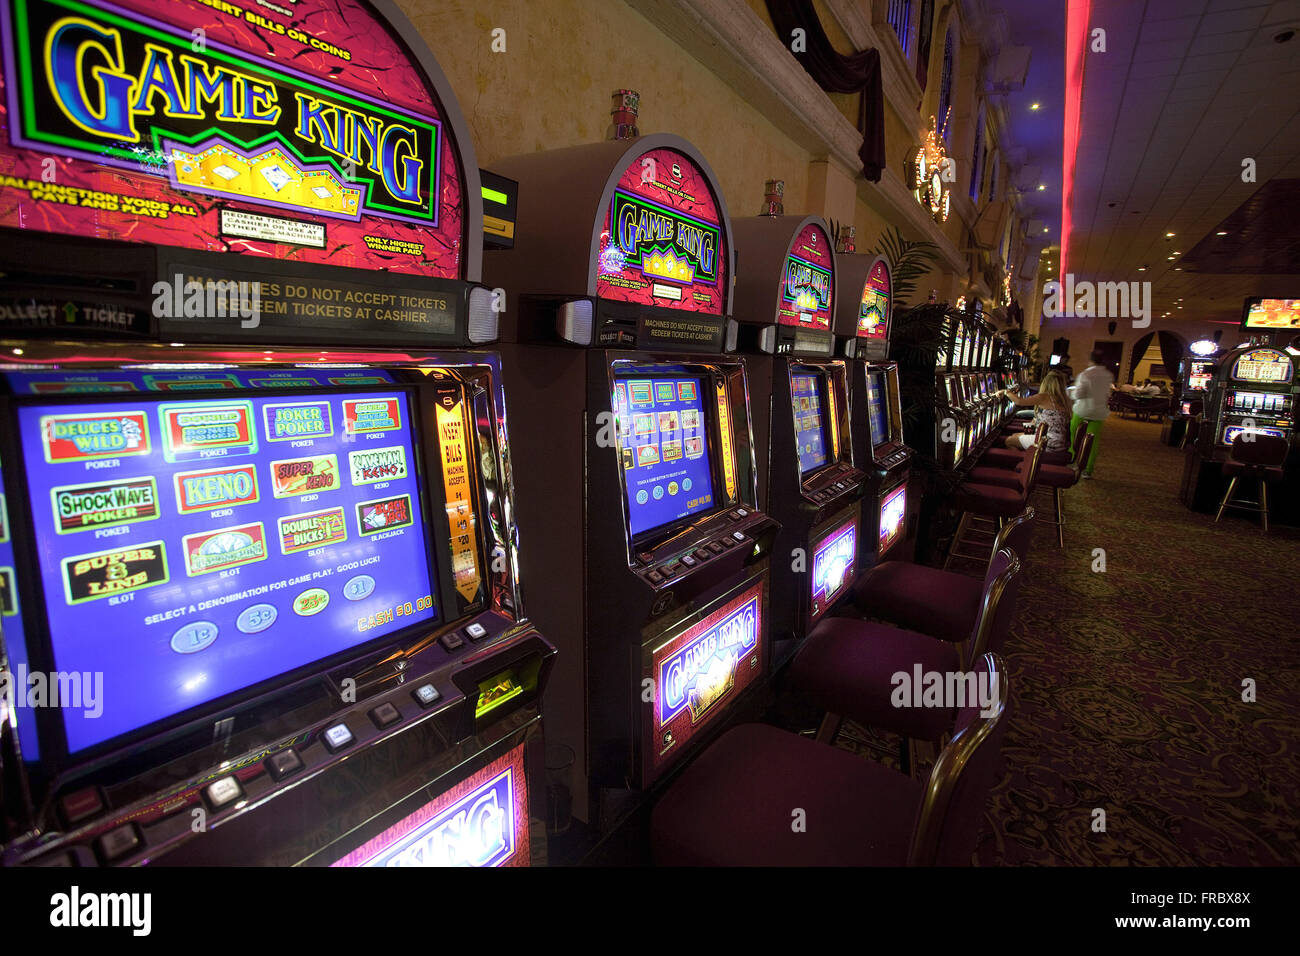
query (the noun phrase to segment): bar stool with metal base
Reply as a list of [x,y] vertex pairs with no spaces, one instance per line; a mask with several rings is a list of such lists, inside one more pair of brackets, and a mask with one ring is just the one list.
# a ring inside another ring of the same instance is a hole
[[1025,508],[1036,485],[1043,452],[1043,444],[1040,439],[1030,448],[1028,464],[1021,479],[1012,487],[968,481],[959,485],[953,495],[953,503],[962,513],[944,564],[944,570],[949,569],[955,558],[985,561],[989,550],[961,550],[964,543],[975,544],[967,541],[967,533],[986,534],[995,533],[1009,519],[1021,513]]
[[1053,465],[1040,465],[1038,480],[1039,488],[1047,488],[1052,494],[1054,510],[1051,522],[1058,528],[1058,547],[1064,548],[1064,529],[1063,494],[1065,489],[1074,487],[1079,482],[1084,464],[1088,459],[1095,437],[1093,433],[1085,433],[1080,444],[1073,464],[1067,466]]
[[[834,866],[969,865],[978,839],[988,795],[996,775],[998,751],[1009,720],[1010,690],[1005,665],[995,654],[987,654],[976,664],[976,679],[990,691],[994,703],[986,710],[968,700],[958,713],[953,733],[925,783],[851,753],[763,724],[742,724],[727,732],[685,770],[653,809],[650,838],[654,864],[684,866]],[[792,811],[803,810],[807,827],[792,827]]]
[[[1268,532],[1268,508],[1267,485],[1271,481],[1283,478],[1283,465],[1289,449],[1289,443],[1283,437],[1242,432],[1235,437],[1230,448],[1229,459],[1222,464],[1222,474],[1230,479],[1214,521],[1219,522],[1225,508],[1255,511],[1261,515],[1263,531]],[[1255,478],[1259,480],[1260,497],[1257,502],[1232,497],[1240,477]]]

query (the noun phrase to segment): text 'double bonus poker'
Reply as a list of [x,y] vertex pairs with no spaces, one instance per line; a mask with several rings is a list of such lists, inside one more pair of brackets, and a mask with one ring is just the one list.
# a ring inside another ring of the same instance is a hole
[[105,674],[105,712],[95,720],[69,710],[65,716],[70,751],[84,749],[415,624],[438,619],[406,395],[312,393],[295,402],[280,396],[239,400],[142,401],[22,406],[18,412],[21,441],[28,463],[28,489],[53,653],[60,669]]

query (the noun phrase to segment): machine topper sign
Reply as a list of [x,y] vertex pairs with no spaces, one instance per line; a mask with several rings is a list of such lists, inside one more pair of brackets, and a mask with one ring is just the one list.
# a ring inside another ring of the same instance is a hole
[[818,225],[809,222],[801,231],[792,245],[786,260],[778,319],[780,324],[823,330],[830,329],[834,291],[834,268],[831,244],[825,231]]
[[9,142],[0,142],[0,225],[194,248],[231,251],[458,278],[461,230],[459,174],[438,113],[424,82],[367,7],[353,0],[304,0],[291,10],[269,5],[183,0],[161,4],[129,0],[0,0],[4,24],[4,125]]
[[688,157],[672,149],[654,149],[636,158],[622,174],[614,190],[600,238],[597,266],[597,296],[608,299],[717,315],[724,311],[726,258],[719,210],[708,176]]

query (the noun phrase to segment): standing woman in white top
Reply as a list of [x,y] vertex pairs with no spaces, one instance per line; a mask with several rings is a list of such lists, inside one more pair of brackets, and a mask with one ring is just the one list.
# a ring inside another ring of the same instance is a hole
[[1069,391],[1074,401],[1073,414],[1069,432],[1072,443],[1081,423],[1086,423],[1088,433],[1094,436],[1091,452],[1083,470],[1083,478],[1091,478],[1098,452],[1101,428],[1109,414],[1108,401],[1115,379],[1107,367],[1102,364],[1104,353],[1095,349],[1090,355],[1090,366],[1077,376],[1074,386]]

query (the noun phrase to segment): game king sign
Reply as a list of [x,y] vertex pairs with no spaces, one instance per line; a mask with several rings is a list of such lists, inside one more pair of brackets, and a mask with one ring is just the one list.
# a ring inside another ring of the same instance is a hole
[[167,0],[0,0],[3,35],[3,104],[0,108],[0,225],[164,245],[459,278],[464,228],[459,211],[461,175],[437,102],[406,53],[366,4],[352,0]]

